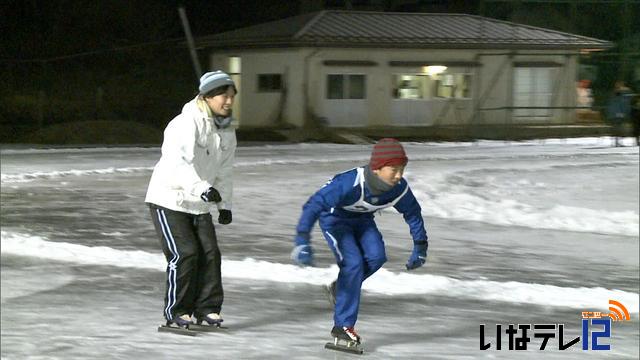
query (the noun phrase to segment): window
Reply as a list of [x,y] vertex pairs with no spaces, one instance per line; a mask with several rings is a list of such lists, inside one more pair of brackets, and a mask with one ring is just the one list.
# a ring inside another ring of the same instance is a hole
[[282,89],[282,78],[281,74],[258,74],[258,92],[280,92]]
[[536,107],[532,108],[515,109],[514,114],[515,117],[551,117],[551,109],[545,107],[551,106],[552,94],[552,84],[556,69],[545,67],[518,67],[514,69],[514,107]]
[[436,96],[440,98],[470,98],[470,91],[469,87],[471,78],[470,74],[444,74],[435,76],[436,80]]
[[430,83],[428,76],[424,75],[395,75],[393,80],[394,84],[394,97],[398,99],[424,99],[430,93],[428,88]]
[[241,58],[236,56],[232,56],[228,57],[228,64],[229,74],[240,74],[241,72]]
[[327,99],[366,99],[366,83],[364,75],[331,74],[327,75],[327,93],[326,95]]
[[470,98],[471,75],[463,73],[452,73],[446,72],[439,74],[430,76],[426,75],[403,74],[393,75],[393,96],[397,99],[422,99],[445,98]]

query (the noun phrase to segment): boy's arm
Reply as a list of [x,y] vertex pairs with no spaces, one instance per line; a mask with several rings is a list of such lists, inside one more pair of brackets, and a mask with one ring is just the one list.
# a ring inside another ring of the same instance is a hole
[[423,219],[421,213],[421,208],[410,189],[407,192],[403,197],[394,207],[403,214],[404,219],[409,226],[413,241],[413,249],[406,266],[407,270],[412,270],[422,266],[426,261],[428,245],[428,239],[425,228]]
[[303,206],[303,210],[296,229],[297,233],[310,233],[315,223],[318,219],[322,211],[327,211],[339,205],[352,187],[353,180],[350,181],[343,176],[337,176],[327,182],[324,186],[308,199],[308,200]]
[[421,208],[410,188],[409,188],[407,192],[394,207],[398,211],[402,214],[406,222],[409,226],[413,241],[427,241],[428,239],[424,223],[421,212]]
[[313,265],[313,250],[310,244],[310,233],[315,223],[318,219],[321,213],[339,205],[350,189],[347,185],[350,183],[343,181],[345,176],[336,176],[310,197],[303,207],[303,211],[296,228],[297,233],[294,240],[295,246],[291,254],[291,258],[298,264],[304,266]]

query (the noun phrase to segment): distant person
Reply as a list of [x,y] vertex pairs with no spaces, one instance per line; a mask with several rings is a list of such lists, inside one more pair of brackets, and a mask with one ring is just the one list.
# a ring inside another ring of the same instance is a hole
[[636,146],[640,146],[640,94],[635,94],[631,110],[631,117],[632,131],[636,142]]
[[614,88],[614,92],[607,105],[607,119],[612,124],[613,130],[613,135],[615,138],[615,146],[621,146],[620,137],[624,137],[625,129],[625,124],[630,120],[631,110],[631,100],[633,96],[630,90],[623,81],[616,81]]
[[577,91],[577,107],[578,105],[577,113],[580,118],[589,118],[592,112],[593,100],[592,91],[590,87],[591,81],[585,79],[579,81],[576,89]]
[[221,279],[221,257],[212,216],[213,209],[217,207],[219,224],[232,223],[232,168],[237,141],[231,117],[232,107],[237,90],[234,82],[229,75],[221,71],[205,73],[200,79],[198,95],[183,106],[182,112],[169,122],[165,130],[161,157],[154,169],[149,184],[145,202],[149,205],[153,222],[167,261],[167,275],[164,314],[168,327],[188,328],[192,324],[219,326],[223,320],[220,314],[223,301],[223,289]]
[[300,265],[313,265],[313,252],[310,241],[312,229],[317,219],[324,236],[335,257],[340,270],[338,277],[328,288],[334,307],[334,326],[330,334],[337,340],[346,341],[348,346],[358,346],[361,338],[354,329],[359,309],[361,288],[363,281],[380,269],[387,259],[382,235],[378,229],[374,220],[374,213],[385,208],[393,207],[402,214],[409,227],[413,243],[413,250],[406,265],[407,270],[416,269],[425,263],[427,254],[428,240],[421,212],[421,208],[403,175],[408,159],[402,146],[396,139],[384,138],[375,144],[368,165],[352,169],[336,175],[312,196],[308,200],[305,204],[296,229],[295,247],[291,255],[293,260]]

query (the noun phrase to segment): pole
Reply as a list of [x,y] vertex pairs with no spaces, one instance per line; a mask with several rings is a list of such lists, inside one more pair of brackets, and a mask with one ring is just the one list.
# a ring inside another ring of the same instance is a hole
[[202,74],[202,71],[195,47],[195,44],[191,32],[188,20],[185,9],[182,6],[178,9],[189,48],[191,57],[196,75],[196,80],[200,78]]

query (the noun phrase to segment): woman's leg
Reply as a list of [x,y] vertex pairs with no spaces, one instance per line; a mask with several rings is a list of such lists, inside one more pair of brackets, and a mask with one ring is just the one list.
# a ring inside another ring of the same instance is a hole
[[210,213],[196,216],[195,225],[201,251],[199,258],[198,271],[198,277],[196,291],[196,297],[194,315],[198,318],[203,317],[211,313],[220,313],[224,297],[221,276],[221,254],[219,249],[214,225]]
[[164,255],[168,262],[166,271],[167,275],[164,315],[168,321],[185,314],[192,315],[194,300],[194,278],[198,256],[198,246],[192,223],[193,219],[192,215],[151,205],[150,207],[152,220],[160,241]]

